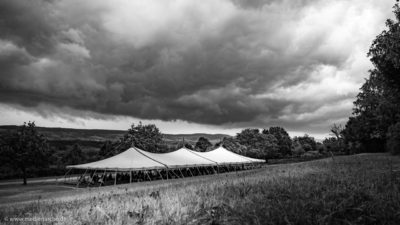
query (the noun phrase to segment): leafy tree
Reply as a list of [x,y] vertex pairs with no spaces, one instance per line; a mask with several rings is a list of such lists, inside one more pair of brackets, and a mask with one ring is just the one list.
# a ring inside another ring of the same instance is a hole
[[277,139],[279,148],[279,153],[283,155],[283,156],[287,155],[291,155],[292,143],[292,141],[289,135],[285,129],[281,127],[271,127],[268,129],[264,129],[262,133],[265,134],[270,134],[274,136]]
[[260,133],[259,129],[254,129],[248,128],[241,131],[241,132],[236,135],[236,140],[242,145],[252,148],[258,148],[255,146],[259,145],[260,139]]
[[157,127],[153,124],[143,125],[140,121],[139,123],[136,127],[133,123],[130,129],[129,128],[128,132],[121,141],[120,147],[121,146],[126,147],[127,145],[134,146],[135,146],[141,149],[151,152],[158,152],[158,147],[162,142],[163,135],[162,134]]
[[184,137],[183,140],[179,142],[175,148],[175,149],[179,149],[183,147],[187,148],[188,149],[192,150],[195,148],[192,146],[193,145],[185,141]]
[[328,137],[330,138],[325,138],[323,141],[323,145],[326,147],[327,151],[332,152],[338,152],[342,150],[342,149],[337,138],[333,137]]
[[248,148],[245,154],[252,157],[269,159],[267,158],[275,158],[280,156],[278,153],[279,148],[278,145],[278,141],[273,135],[269,134],[260,133],[259,129],[253,129],[249,128],[243,130],[235,136],[238,143]]
[[397,89],[400,89],[400,50],[400,8],[397,2],[394,7],[394,12],[396,20],[388,19],[386,23],[387,30],[385,30],[379,35],[376,38],[373,42],[368,54],[372,63],[373,63],[376,69],[385,80],[387,80],[389,85]]
[[295,156],[300,156],[305,153],[305,151],[302,146],[298,141],[299,140],[294,139],[293,142],[293,149],[292,151]]
[[72,148],[65,154],[63,158],[63,163],[64,161],[65,165],[74,165],[79,164],[84,162],[86,157],[85,156],[80,146],[76,143],[77,144],[74,144]]
[[197,151],[204,152],[210,149],[212,146],[211,142],[208,139],[204,137],[200,137],[196,143],[195,146],[195,150]]
[[113,143],[110,141],[106,141],[102,146],[100,149],[100,151],[98,153],[99,158],[102,159],[110,157],[114,155],[115,155],[114,149],[113,147]]
[[324,145],[328,151],[337,152],[342,152],[345,150],[344,143],[343,133],[344,129],[341,124],[333,124],[330,130],[332,134],[335,137],[325,138],[325,140],[323,142]]
[[30,168],[45,167],[49,165],[48,158],[49,160],[49,147],[46,139],[43,135],[38,132],[34,122],[30,122],[22,124],[15,133],[11,133],[3,137],[1,149],[0,150],[1,160],[3,164],[7,164],[13,168],[21,170],[23,177],[23,184],[26,185],[27,183],[27,172]]
[[369,71],[370,75],[361,88],[356,101],[354,102],[353,117],[351,117],[345,127],[343,134],[347,145],[362,151],[383,151],[387,137],[389,127],[400,121],[400,50],[400,12],[399,5],[395,4],[394,8],[395,20],[387,19],[386,24],[387,30],[384,30],[373,42],[368,53],[368,55],[375,68]]
[[310,135],[305,134],[304,136],[300,137],[294,137],[293,141],[299,143],[304,151],[315,151],[317,148],[317,144],[314,138],[309,136]]
[[247,150],[247,147],[243,145],[240,144],[235,138],[231,137],[224,137],[221,142],[217,143],[216,146],[221,146],[225,148],[230,151],[234,152],[238,154],[242,154],[245,155]]
[[185,142],[184,147],[188,149],[193,150],[194,148],[190,143],[186,143]]

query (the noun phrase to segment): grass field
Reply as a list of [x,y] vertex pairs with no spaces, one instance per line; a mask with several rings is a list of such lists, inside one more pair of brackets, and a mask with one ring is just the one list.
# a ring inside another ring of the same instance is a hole
[[17,203],[5,202],[0,205],[0,220],[8,224],[19,223],[9,221],[15,219],[30,219],[35,218],[45,224],[44,219],[58,219],[58,224],[400,224],[400,158],[384,154],[360,154],[362,155],[344,156],[307,162],[279,165],[272,165],[252,171],[189,178],[122,185],[111,187],[52,191],[50,187],[49,194],[27,195],[24,202],[23,191]]

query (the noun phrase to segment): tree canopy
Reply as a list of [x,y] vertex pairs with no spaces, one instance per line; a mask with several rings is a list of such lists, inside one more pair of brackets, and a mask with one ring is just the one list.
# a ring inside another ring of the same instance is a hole
[[287,155],[291,155],[292,143],[292,141],[289,135],[285,129],[281,127],[271,127],[268,129],[264,129],[262,133],[266,134],[270,134],[274,136],[277,140],[278,141],[279,153],[283,156]]
[[278,145],[278,141],[273,135],[269,134],[261,133],[258,129],[246,128],[236,135],[236,139],[239,144],[246,146],[247,150],[246,155],[253,157],[260,158],[266,158],[264,159],[279,157],[278,152],[279,148]]
[[140,121],[139,124],[135,126],[135,124],[132,124],[130,129],[128,131],[123,140],[124,144],[130,144],[130,146],[135,146],[146,151],[153,152],[158,152],[158,145],[162,143],[163,134],[162,134],[156,126],[156,125],[153,124],[143,125]]
[[82,163],[85,161],[85,156],[79,144],[74,144],[72,148],[65,154],[63,158],[63,162],[67,165],[74,165]]
[[204,137],[200,137],[196,143],[194,148],[195,150],[200,152],[204,152],[210,149],[212,146],[211,142],[206,138]]
[[[397,3],[394,7],[395,20],[388,19],[386,22],[387,29],[377,36],[373,42],[368,53],[368,56],[375,67],[369,71],[369,77],[362,86],[354,104],[353,115],[346,124],[343,134],[347,145],[358,151],[383,151],[388,138],[388,133],[391,127],[400,121],[400,26],[400,9]],[[396,132],[391,132],[390,138],[394,138],[393,136]]]
[[2,145],[0,149],[1,160],[3,164],[7,164],[13,168],[21,170],[23,177],[23,184],[27,185],[27,170],[33,167],[45,167],[48,165],[49,153],[49,148],[47,143],[47,139],[41,134],[37,130],[34,122],[28,122],[19,127],[17,131],[9,134],[5,137],[3,137]]

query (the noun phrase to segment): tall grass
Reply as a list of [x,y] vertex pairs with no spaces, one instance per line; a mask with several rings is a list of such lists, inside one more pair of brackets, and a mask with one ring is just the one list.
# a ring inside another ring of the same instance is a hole
[[150,182],[140,186],[125,185],[88,190],[83,193],[46,200],[42,199],[19,205],[14,204],[1,208],[0,218],[25,217],[65,217],[59,224],[399,224],[400,218],[400,158],[382,154],[372,154],[368,155],[347,156],[302,163],[268,166],[262,169],[240,173],[224,174],[152,183]]

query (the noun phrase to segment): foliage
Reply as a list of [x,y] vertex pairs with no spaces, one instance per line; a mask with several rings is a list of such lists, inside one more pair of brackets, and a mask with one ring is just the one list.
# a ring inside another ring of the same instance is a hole
[[247,148],[246,155],[251,157],[260,158],[264,158],[266,159],[280,157],[279,150],[278,141],[273,135],[269,134],[260,133],[259,129],[246,128],[236,135],[236,139],[239,143]]
[[204,152],[210,150],[210,149],[213,145],[211,143],[208,139],[204,137],[200,137],[196,143],[194,149],[195,150],[200,152]]
[[337,152],[341,151],[341,147],[337,138],[335,137],[328,137],[330,138],[325,138],[323,141],[324,146],[326,147],[327,151],[332,152]]
[[113,148],[114,147],[112,142],[110,141],[106,141],[101,147],[98,154],[99,154],[99,158],[102,159],[110,157],[114,155],[115,155],[115,151],[114,153]]
[[373,42],[368,54],[377,71],[379,71],[386,81],[387,80],[391,86],[399,90],[400,86],[400,51],[399,53],[400,45],[400,8],[398,4],[395,4],[394,8],[394,12],[396,20],[388,19],[386,23],[387,30],[385,30],[379,35],[376,38]]
[[140,121],[138,125],[132,124],[131,127],[117,145],[120,150],[121,148],[125,150],[130,147],[134,146],[146,151],[153,152],[158,152],[158,145],[162,143],[163,134],[159,130],[154,124],[143,125]]
[[387,30],[384,30],[373,42],[368,53],[368,56],[375,67],[369,71],[369,77],[362,86],[354,104],[353,115],[349,120],[345,127],[343,134],[347,145],[353,148],[353,152],[362,151],[383,151],[387,137],[389,127],[400,121],[400,50],[400,9],[397,3],[394,7],[395,20],[387,19],[386,24]]
[[46,138],[37,131],[36,127],[34,122],[28,122],[19,127],[19,129],[15,132],[2,137],[2,145],[0,151],[1,159],[2,163],[17,169],[21,170],[23,177],[23,183],[26,184],[27,182],[27,170],[33,168],[44,167],[48,166],[49,153],[49,149]]
[[240,144],[235,138],[231,137],[224,137],[220,143],[217,144],[220,145],[228,150],[236,153],[239,154],[245,155],[247,151],[247,147],[243,145]]
[[317,144],[314,138],[309,136],[310,135],[305,134],[304,136],[296,137],[293,138],[293,142],[299,143],[298,144],[302,147],[304,151],[316,151],[317,149]]
[[180,140],[177,145],[176,145],[172,151],[179,149],[184,147],[191,150],[194,150],[194,146],[188,142],[183,138],[181,142]]
[[300,156],[306,152],[301,144],[296,140],[294,140],[293,143],[293,147],[292,154],[295,156]]
[[400,147],[399,149],[400,143],[400,122],[399,122],[389,127],[387,136],[388,138],[387,143],[387,147],[390,152],[394,154],[400,154]]
[[84,153],[83,153],[81,148],[78,144],[74,144],[72,148],[65,154],[63,158],[63,162],[67,165],[74,165],[84,163],[86,158]]
[[270,134],[274,136],[277,139],[279,148],[279,152],[282,156],[291,155],[292,143],[292,141],[289,135],[285,129],[281,127],[271,127],[268,129],[264,129],[262,133],[265,134]]

